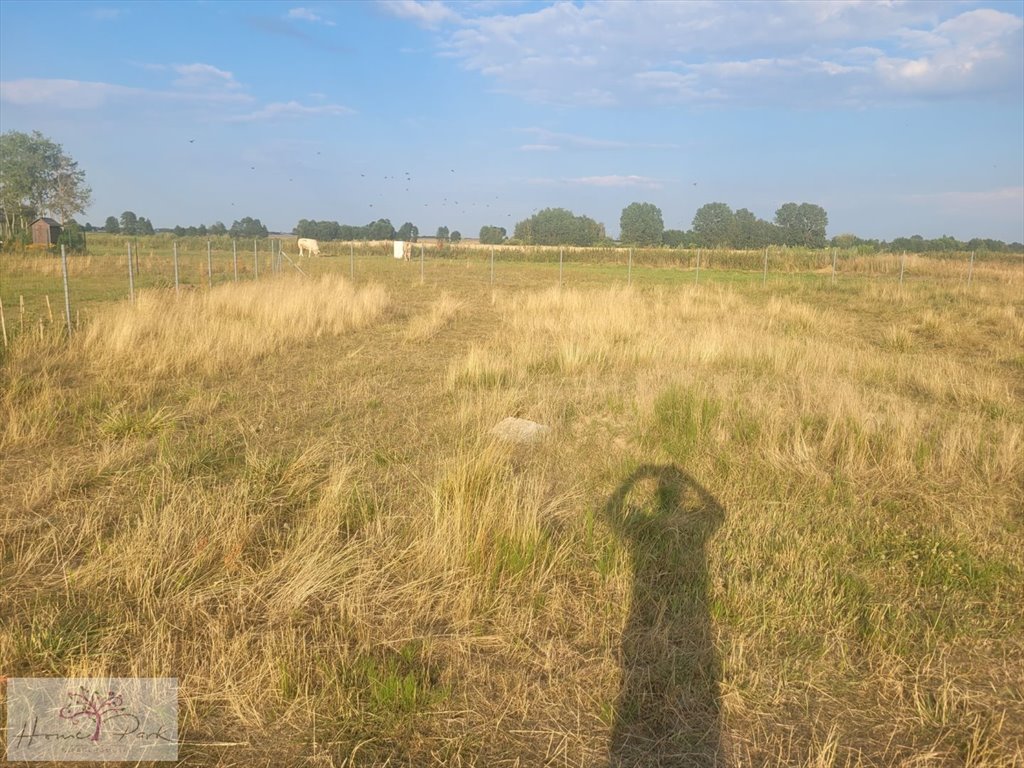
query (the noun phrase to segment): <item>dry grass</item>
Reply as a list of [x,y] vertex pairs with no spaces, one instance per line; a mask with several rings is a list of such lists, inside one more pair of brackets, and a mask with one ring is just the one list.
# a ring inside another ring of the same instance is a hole
[[[4,363],[0,479],[0,671],[15,675],[112,674],[179,677],[185,757],[196,764],[701,766],[722,765],[884,766],[1023,765],[1024,559],[1019,543],[1024,503],[1024,315],[1018,274],[1010,269],[969,292],[926,285],[759,289],[713,287],[500,291],[492,296],[453,277],[443,292],[399,279],[359,289],[339,279],[277,280],[186,295],[144,293],[138,305],[101,310],[70,346],[51,335],[22,337]],[[489,427],[510,413],[550,424],[552,437],[532,450],[494,442]]]

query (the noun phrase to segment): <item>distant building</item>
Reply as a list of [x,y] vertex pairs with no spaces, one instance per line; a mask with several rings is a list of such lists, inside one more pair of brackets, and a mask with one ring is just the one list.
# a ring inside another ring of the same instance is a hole
[[53,219],[48,217],[39,217],[31,223],[32,240],[33,244],[40,245],[52,245],[56,244],[62,231],[61,225]]

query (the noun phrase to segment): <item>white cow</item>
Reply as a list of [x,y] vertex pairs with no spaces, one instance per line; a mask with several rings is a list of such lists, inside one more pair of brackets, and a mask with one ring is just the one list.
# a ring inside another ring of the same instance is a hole
[[297,242],[300,257],[304,255],[313,256],[320,256],[319,246],[317,240],[309,238],[299,238]]

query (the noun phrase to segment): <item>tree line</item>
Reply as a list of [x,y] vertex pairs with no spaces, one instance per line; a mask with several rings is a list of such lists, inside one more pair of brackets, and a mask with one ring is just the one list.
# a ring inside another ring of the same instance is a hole
[[[953,251],[1024,252],[1024,245],[979,237],[964,242],[947,235],[929,240],[918,235],[886,241],[865,239],[846,233],[827,239],[828,214],[819,204],[787,202],[779,207],[771,221],[761,219],[745,207],[734,211],[726,202],[709,202],[696,210],[690,230],[666,229],[661,209],[649,202],[633,202],[621,211],[619,243],[648,247],[710,247],[755,250],[770,245],[822,248],[830,244],[838,247],[940,254]],[[91,191],[85,182],[85,174],[61,146],[38,132],[10,131],[0,135],[0,232],[6,244],[18,245],[32,241],[28,224],[40,215],[54,215],[65,226],[61,241],[76,246],[85,242],[80,232],[98,231],[90,224],[80,225],[72,218],[91,204]],[[511,239],[504,227],[484,225],[479,232],[481,244],[575,245],[582,246],[614,243],[606,234],[604,224],[564,208],[545,208],[516,223]],[[269,231],[258,218],[247,217],[234,221],[230,228],[218,221],[213,224],[156,230],[149,219],[126,210],[120,217],[108,216],[102,230],[114,234],[147,235],[160,231],[182,236],[229,235],[233,237],[267,237]],[[321,240],[402,240],[416,242],[420,230],[409,221],[397,229],[384,217],[363,226],[302,219],[293,230],[296,235]],[[442,225],[436,235],[439,243],[460,242],[462,234]]]
[[[382,218],[363,226],[340,224],[335,221],[321,221],[301,219],[292,231],[297,237],[310,238],[320,241],[363,241],[396,240],[411,242],[417,242],[420,236],[419,228],[411,222],[405,222],[396,230],[388,218]],[[459,230],[449,231],[448,226],[440,226],[436,233],[436,239],[440,242],[458,243],[463,238]]]

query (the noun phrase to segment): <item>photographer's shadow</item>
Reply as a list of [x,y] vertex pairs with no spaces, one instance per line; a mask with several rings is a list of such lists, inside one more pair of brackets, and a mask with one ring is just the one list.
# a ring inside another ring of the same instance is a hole
[[621,643],[622,686],[615,705],[609,764],[612,768],[631,768],[643,766],[708,768],[725,764],[721,743],[719,689],[720,665],[714,646],[710,617],[706,544],[725,517],[723,508],[702,486],[686,473],[674,465],[645,465],[633,472],[611,497],[605,507],[606,519],[631,554],[633,577],[631,606]]

